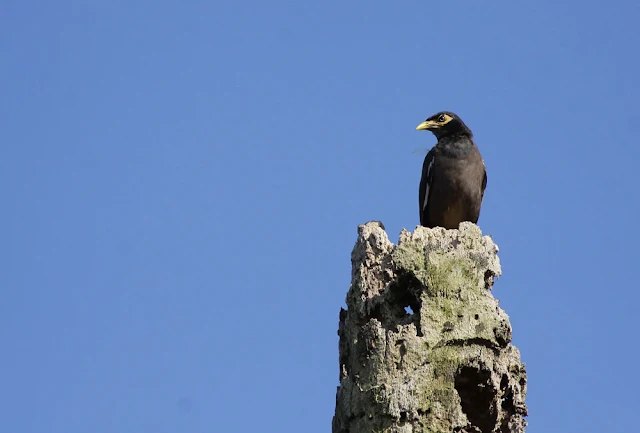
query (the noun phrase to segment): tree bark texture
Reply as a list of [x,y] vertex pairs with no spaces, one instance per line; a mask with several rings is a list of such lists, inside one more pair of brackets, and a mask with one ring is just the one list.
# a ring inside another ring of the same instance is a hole
[[336,409],[332,427],[333,433],[423,432],[436,433],[524,433],[526,424],[526,374],[518,349],[511,344],[512,331],[508,317],[491,293],[494,278],[501,274],[497,247],[489,236],[482,236],[479,228],[471,223],[462,223],[458,230],[417,227],[413,233],[403,230],[397,246],[391,243],[381,223],[372,222],[359,226],[359,235],[352,253],[352,283],[346,299],[347,309],[340,312],[339,335],[340,384],[337,391]]

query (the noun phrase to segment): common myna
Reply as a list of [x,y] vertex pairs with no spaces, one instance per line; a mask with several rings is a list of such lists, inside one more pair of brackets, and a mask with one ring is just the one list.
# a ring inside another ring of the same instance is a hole
[[487,176],[484,162],[473,140],[471,131],[456,114],[449,112],[439,112],[417,126],[416,130],[429,130],[435,135],[439,142],[429,151],[424,160],[419,190],[420,224],[426,227],[443,227],[447,229],[457,229],[462,221],[477,223],[487,182]]

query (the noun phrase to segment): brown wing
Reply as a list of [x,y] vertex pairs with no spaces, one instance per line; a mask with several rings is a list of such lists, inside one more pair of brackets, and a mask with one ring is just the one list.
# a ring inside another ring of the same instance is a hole
[[428,215],[429,195],[431,190],[431,186],[433,178],[433,168],[436,157],[435,147],[429,151],[424,160],[423,165],[419,189],[419,207],[420,225],[428,227]]

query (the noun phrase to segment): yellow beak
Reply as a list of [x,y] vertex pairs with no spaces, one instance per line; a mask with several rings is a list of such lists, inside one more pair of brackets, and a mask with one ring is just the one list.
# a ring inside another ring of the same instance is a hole
[[427,120],[423,122],[416,127],[416,130],[429,130],[438,126],[436,122]]

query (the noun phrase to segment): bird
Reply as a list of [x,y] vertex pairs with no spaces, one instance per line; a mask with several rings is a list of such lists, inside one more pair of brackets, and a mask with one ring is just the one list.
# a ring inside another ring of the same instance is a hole
[[457,114],[447,111],[441,111],[417,125],[416,130],[427,130],[432,132],[439,141],[427,154],[424,160],[419,188],[420,225],[428,228],[441,227],[448,229],[458,229],[461,222],[466,221],[477,223],[487,183],[487,175],[484,161],[473,139],[473,134]]

